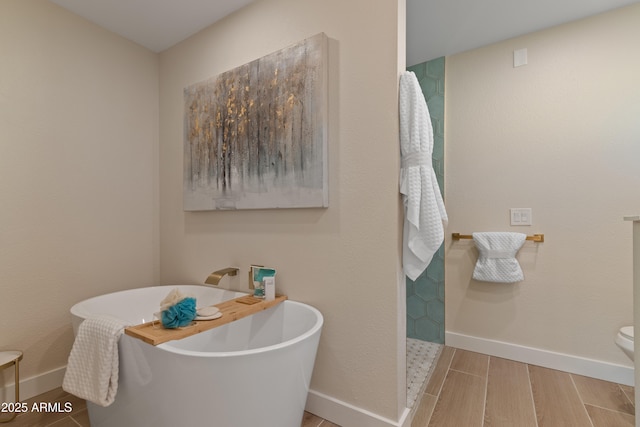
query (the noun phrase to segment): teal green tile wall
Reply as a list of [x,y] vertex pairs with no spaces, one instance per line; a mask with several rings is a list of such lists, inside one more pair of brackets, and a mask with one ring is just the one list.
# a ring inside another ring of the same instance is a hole
[[[444,250],[442,245],[425,271],[414,281],[406,278],[407,294],[407,337],[444,344]],[[409,67],[407,71],[413,71],[416,75],[427,103],[431,117],[434,132],[433,165],[441,192],[444,193],[444,109],[445,57],[432,60]]]

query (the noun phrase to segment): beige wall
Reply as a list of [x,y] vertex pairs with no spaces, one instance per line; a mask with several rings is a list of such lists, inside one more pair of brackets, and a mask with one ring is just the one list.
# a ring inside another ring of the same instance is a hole
[[[255,3],[161,54],[160,184],[161,260],[161,282],[166,283],[201,283],[212,270],[228,266],[241,267],[240,277],[223,279],[223,286],[245,287],[248,265],[258,263],[278,268],[277,288],[291,298],[316,306],[326,316],[311,389],[391,419],[397,419],[398,347],[397,279],[399,234],[397,80],[404,63],[397,63],[401,51],[404,59],[404,29],[399,37],[399,2],[361,0],[345,2],[341,0],[265,0]],[[183,128],[183,88],[321,32],[329,37],[329,147],[330,207],[326,209],[182,212]]]
[[[24,379],[65,366],[73,338],[69,310],[74,303],[87,297],[122,289],[152,284],[158,281],[158,193],[157,189],[158,79],[159,68],[157,55],[95,26],[44,0],[15,1],[0,0],[0,248],[0,349],[20,349],[25,352],[20,376]],[[4,377],[12,384],[14,374],[10,372]]]
[[[449,232],[506,231],[546,234],[545,244],[526,243],[517,256],[525,274],[525,281],[514,285],[491,284],[472,281],[471,276],[477,253],[471,241],[446,242],[446,330],[450,332],[564,353],[627,366],[632,364],[612,342],[619,327],[633,322],[631,224],[622,220],[624,215],[640,213],[640,83],[640,56],[636,55],[640,38],[640,5],[636,4],[616,11],[449,57],[446,66],[446,201],[450,219]],[[509,227],[510,207],[532,207],[533,227]],[[527,47],[529,65],[513,68],[513,50]]]
[[[0,313],[3,328],[0,349],[15,348],[25,350],[22,378],[42,375],[65,365],[72,342],[69,307],[88,296],[157,283],[200,283],[211,270],[229,265],[240,266],[244,274],[229,285],[242,286],[249,263],[261,263],[278,268],[278,291],[318,307],[326,317],[312,389],[395,421],[402,410],[396,384],[403,382],[403,334],[398,333],[403,317],[398,318],[398,248],[399,236],[397,78],[404,65],[404,1],[320,1],[267,0],[258,2],[159,56],[95,26],[44,0],[24,2],[0,0],[0,164],[3,207],[0,211]],[[186,213],[182,211],[182,88],[252,60],[323,31],[330,38],[329,127],[330,208],[326,209]],[[364,10],[375,11],[361,19]]]

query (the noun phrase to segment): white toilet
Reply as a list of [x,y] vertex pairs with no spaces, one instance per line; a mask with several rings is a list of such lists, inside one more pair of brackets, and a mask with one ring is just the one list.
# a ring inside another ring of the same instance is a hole
[[615,339],[615,342],[631,360],[634,360],[634,326],[623,326],[619,331]]

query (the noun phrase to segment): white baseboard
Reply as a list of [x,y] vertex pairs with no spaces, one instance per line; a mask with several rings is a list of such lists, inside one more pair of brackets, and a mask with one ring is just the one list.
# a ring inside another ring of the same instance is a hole
[[634,368],[591,359],[529,347],[498,341],[449,332],[445,332],[445,345],[453,347],[517,361],[599,379],[626,385],[634,386]]
[[[61,387],[66,369],[66,366],[65,366],[25,379],[20,379],[20,400],[23,401],[59,387]],[[12,384],[5,387],[0,387],[0,401],[7,402],[13,402],[15,395],[15,385]]]
[[409,408],[405,408],[399,420],[395,421],[373,413],[369,411],[312,390],[310,390],[307,397],[306,410],[320,417],[339,425],[343,427],[410,427],[411,423]]

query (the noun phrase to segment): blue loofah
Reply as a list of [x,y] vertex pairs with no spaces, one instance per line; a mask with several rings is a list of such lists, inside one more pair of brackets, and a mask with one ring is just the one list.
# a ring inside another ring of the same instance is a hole
[[164,327],[169,329],[181,327],[189,325],[196,317],[196,299],[190,297],[184,299],[165,310],[161,314],[161,321]]

